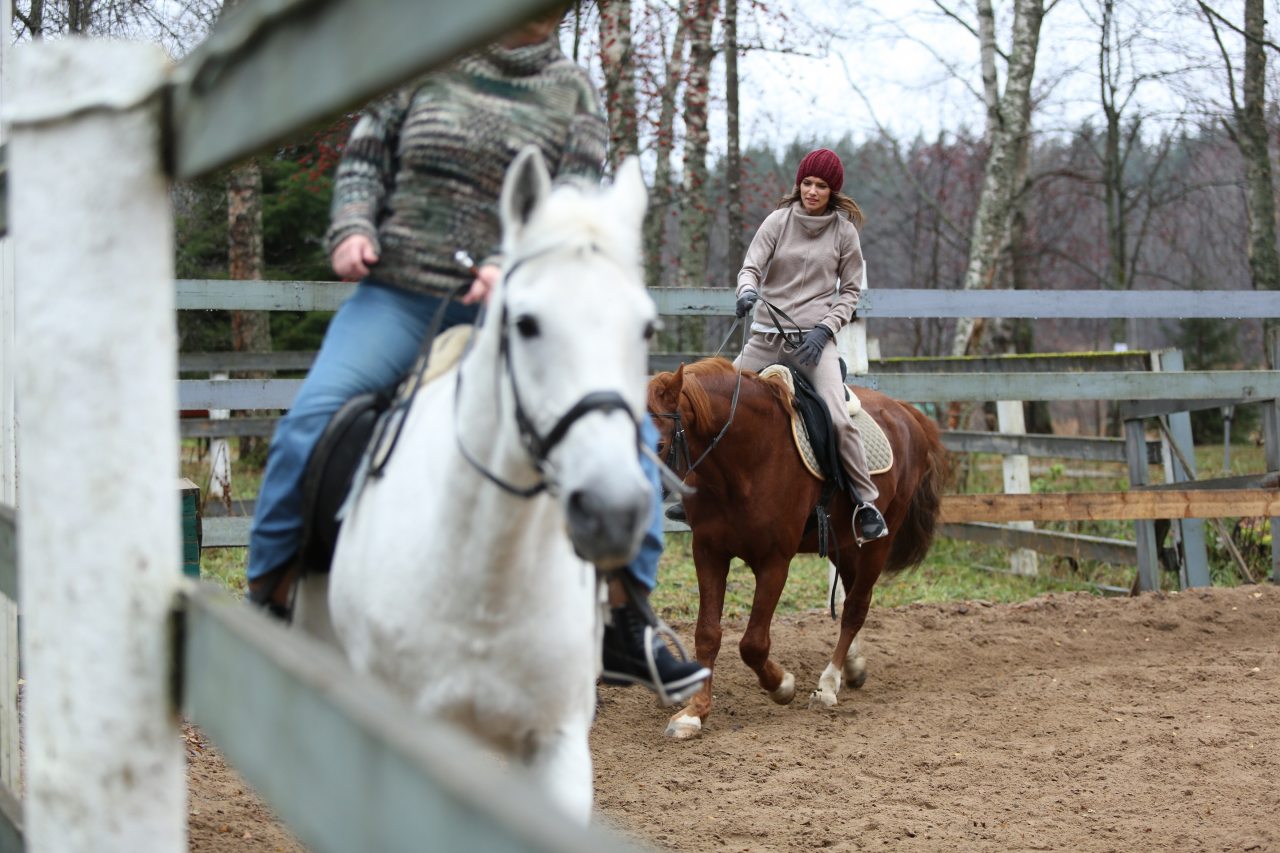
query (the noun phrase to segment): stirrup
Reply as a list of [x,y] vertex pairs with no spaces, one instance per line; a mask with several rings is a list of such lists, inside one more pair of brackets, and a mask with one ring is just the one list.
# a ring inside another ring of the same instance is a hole
[[[889,535],[887,524],[882,514],[874,503],[864,502],[855,508],[852,517],[852,525],[856,543],[860,547],[867,543],[881,539]],[[873,523],[878,520],[879,526],[879,532],[869,537],[864,537],[862,531],[862,523],[860,517],[865,512],[875,513]]]
[[[628,596],[628,605],[622,607],[634,610],[645,622],[641,641],[644,655],[643,663],[649,678],[643,681],[628,673],[604,671],[602,677],[606,683],[618,684],[631,683],[640,683],[654,691],[661,705],[669,707],[684,702],[700,689],[711,673],[706,668],[700,667],[678,682],[668,686],[659,676],[655,650],[660,642],[667,647],[666,651],[681,664],[694,664],[681,640],[665,621],[659,618],[649,603],[646,589],[629,574],[623,571],[619,578]],[[674,646],[675,654],[671,652],[670,646]]]

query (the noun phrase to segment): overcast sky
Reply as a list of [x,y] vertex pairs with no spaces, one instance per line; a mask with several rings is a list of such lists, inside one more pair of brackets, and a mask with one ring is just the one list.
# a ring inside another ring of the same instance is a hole
[[[980,100],[977,38],[939,12],[933,0],[778,0],[770,9],[785,8],[794,22],[793,33],[825,28],[835,35],[829,42],[821,37],[788,38],[792,52],[748,51],[740,61],[743,141],[782,146],[799,134],[837,139],[847,131],[860,140],[876,134],[877,121],[902,138],[968,127],[980,132],[984,121]],[[1187,0],[1131,0],[1123,5],[1125,32],[1138,38],[1135,61],[1144,73],[1160,73],[1199,64],[1203,71],[1142,85],[1137,98],[1143,109],[1169,122],[1192,107],[1186,89],[1216,96],[1222,85],[1217,71],[1221,64],[1207,27],[1201,20],[1177,13],[1177,4]],[[1076,126],[1083,120],[1098,115],[1096,26],[1089,20],[1097,0],[1060,0],[1043,24],[1036,90],[1044,97],[1036,118],[1036,129],[1044,133]],[[997,0],[1001,46],[1007,48],[1010,28],[1009,0]],[[713,117],[713,150],[724,150],[723,105]],[[973,21],[972,0],[955,0],[947,5]],[[1240,16],[1240,2],[1218,3],[1226,15]],[[744,40],[756,25],[745,19],[739,26]],[[723,64],[717,64],[717,90],[722,91]],[[1270,18],[1278,19],[1274,3],[1268,2]],[[1233,50],[1241,39],[1228,33]],[[1270,65],[1280,64],[1272,53]]]

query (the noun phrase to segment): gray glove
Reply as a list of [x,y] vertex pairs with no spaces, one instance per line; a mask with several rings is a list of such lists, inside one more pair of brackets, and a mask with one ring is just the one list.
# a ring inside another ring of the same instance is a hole
[[744,317],[748,314],[759,298],[758,294],[752,290],[747,290],[737,300],[735,313],[736,317],[740,319]]
[[824,325],[818,324],[807,333],[803,341],[794,354],[795,361],[802,366],[814,366],[819,362],[823,350],[833,336],[832,332]]

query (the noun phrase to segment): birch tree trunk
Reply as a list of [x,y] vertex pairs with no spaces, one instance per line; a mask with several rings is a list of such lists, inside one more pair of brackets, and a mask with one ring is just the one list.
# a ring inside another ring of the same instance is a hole
[[709,94],[710,68],[715,52],[711,39],[713,23],[717,10],[717,0],[690,0],[687,8],[689,39],[689,70],[685,92],[684,118],[685,132],[684,174],[681,213],[680,285],[686,287],[705,286],[708,255],[710,216],[706,194],[707,171],[706,156],[709,135],[707,119]]
[[[1244,24],[1245,40],[1242,91],[1243,97],[1238,119],[1240,148],[1246,162],[1247,203],[1250,230],[1249,261],[1254,290],[1280,290],[1280,259],[1277,252],[1274,186],[1270,159],[1265,111],[1266,58],[1265,51],[1265,13],[1263,0],[1244,0]],[[1268,322],[1271,327],[1277,323],[1274,319]]]
[[[260,167],[256,160],[249,160],[231,169],[227,177],[229,274],[232,280],[261,280],[264,272],[263,228],[262,223],[262,179]],[[268,311],[231,311],[232,349],[239,352],[271,352],[272,344]],[[258,444],[250,437],[242,437],[240,443],[241,458],[247,456]]]
[[613,171],[625,157],[639,153],[634,55],[632,45],[632,0],[608,0],[600,6],[600,57],[604,78],[604,90],[606,113],[610,134],[609,163]]
[[727,159],[726,163],[727,203],[727,222],[728,236],[727,247],[728,287],[736,287],[736,275],[744,255],[744,221],[741,194],[742,175],[739,118],[739,91],[737,25],[738,11],[737,0],[725,0],[723,28],[725,59],[725,79],[727,110]]
[[[1245,163],[1246,205],[1249,223],[1249,244],[1248,257],[1252,282],[1255,290],[1280,288],[1280,257],[1277,252],[1274,183],[1270,161],[1265,111],[1266,37],[1264,0],[1244,0],[1244,23],[1243,31],[1202,0],[1197,3],[1205,15],[1222,55],[1228,76],[1228,86],[1234,121],[1227,129],[1238,146]],[[1236,91],[1233,64],[1219,28],[1220,21],[1244,36],[1244,65],[1240,96]],[[1264,321],[1265,334],[1274,334],[1273,330],[1280,327],[1280,320],[1273,318]]]
[[674,123],[678,89],[684,77],[684,58],[687,35],[685,16],[682,12],[678,17],[670,55],[666,63],[665,80],[660,93],[660,106],[656,134],[656,162],[653,188],[646,217],[644,232],[647,287],[662,286],[663,256],[667,224],[672,208],[671,157],[674,146]]
[[[1101,36],[1099,47],[1099,69],[1100,101],[1105,121],[1102,166],[1108,251],[1107,288],[1115,290],[1127,290],[1128,242],[1126,230],[1128,201],[1124,173],[1124,159],[1121,152],[1122,112],[1117,75],[1119,36],[1117,29],[1114,0],[1105,0],[1102,7]],[[1126,318],[1111,318],[1110,332],[1113,345],[1127,341]]]
[[[1029,143],[1032,85],[1037,57],[1040,27],[1044,14],[1044,0],[1016,0],[1012,44],[1004,93],[999,95],[995,76],[995,38],[994,13],[991,0],[978,0],[983,77],[989,118],[987,134],[990,146],[982,187],[971,233],[969,259],[963,283],[964,290],[989,289],[994,282],[1001,250],[1005,243],[1018,192],[1017,177],[1020,162]],[[952,345],[952,355],[968,354],[981,327],[974,318],[963,318],[958,321]]]

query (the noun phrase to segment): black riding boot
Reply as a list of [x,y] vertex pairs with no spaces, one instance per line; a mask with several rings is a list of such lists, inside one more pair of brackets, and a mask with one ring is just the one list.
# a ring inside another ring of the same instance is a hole
[[853,516],[853,525],[855,537],[859,546],[871,541],[886,537],[889,532],[884,517],[873,503],[862,503],[855,508]]
[[602,679],[606,684],[619,685],[641,684],[655,692],[664,705],[673,705],[682,702],[694,693],[710,675],[710,671],[695,661],[687,660],[672,653],[663,637],[675,637],[670,628],[660,621],[649,606],[643,588],[634,582],[625,583],[630,600],[622,606],[611,608],[611,623],[606,625],[604,633]]

